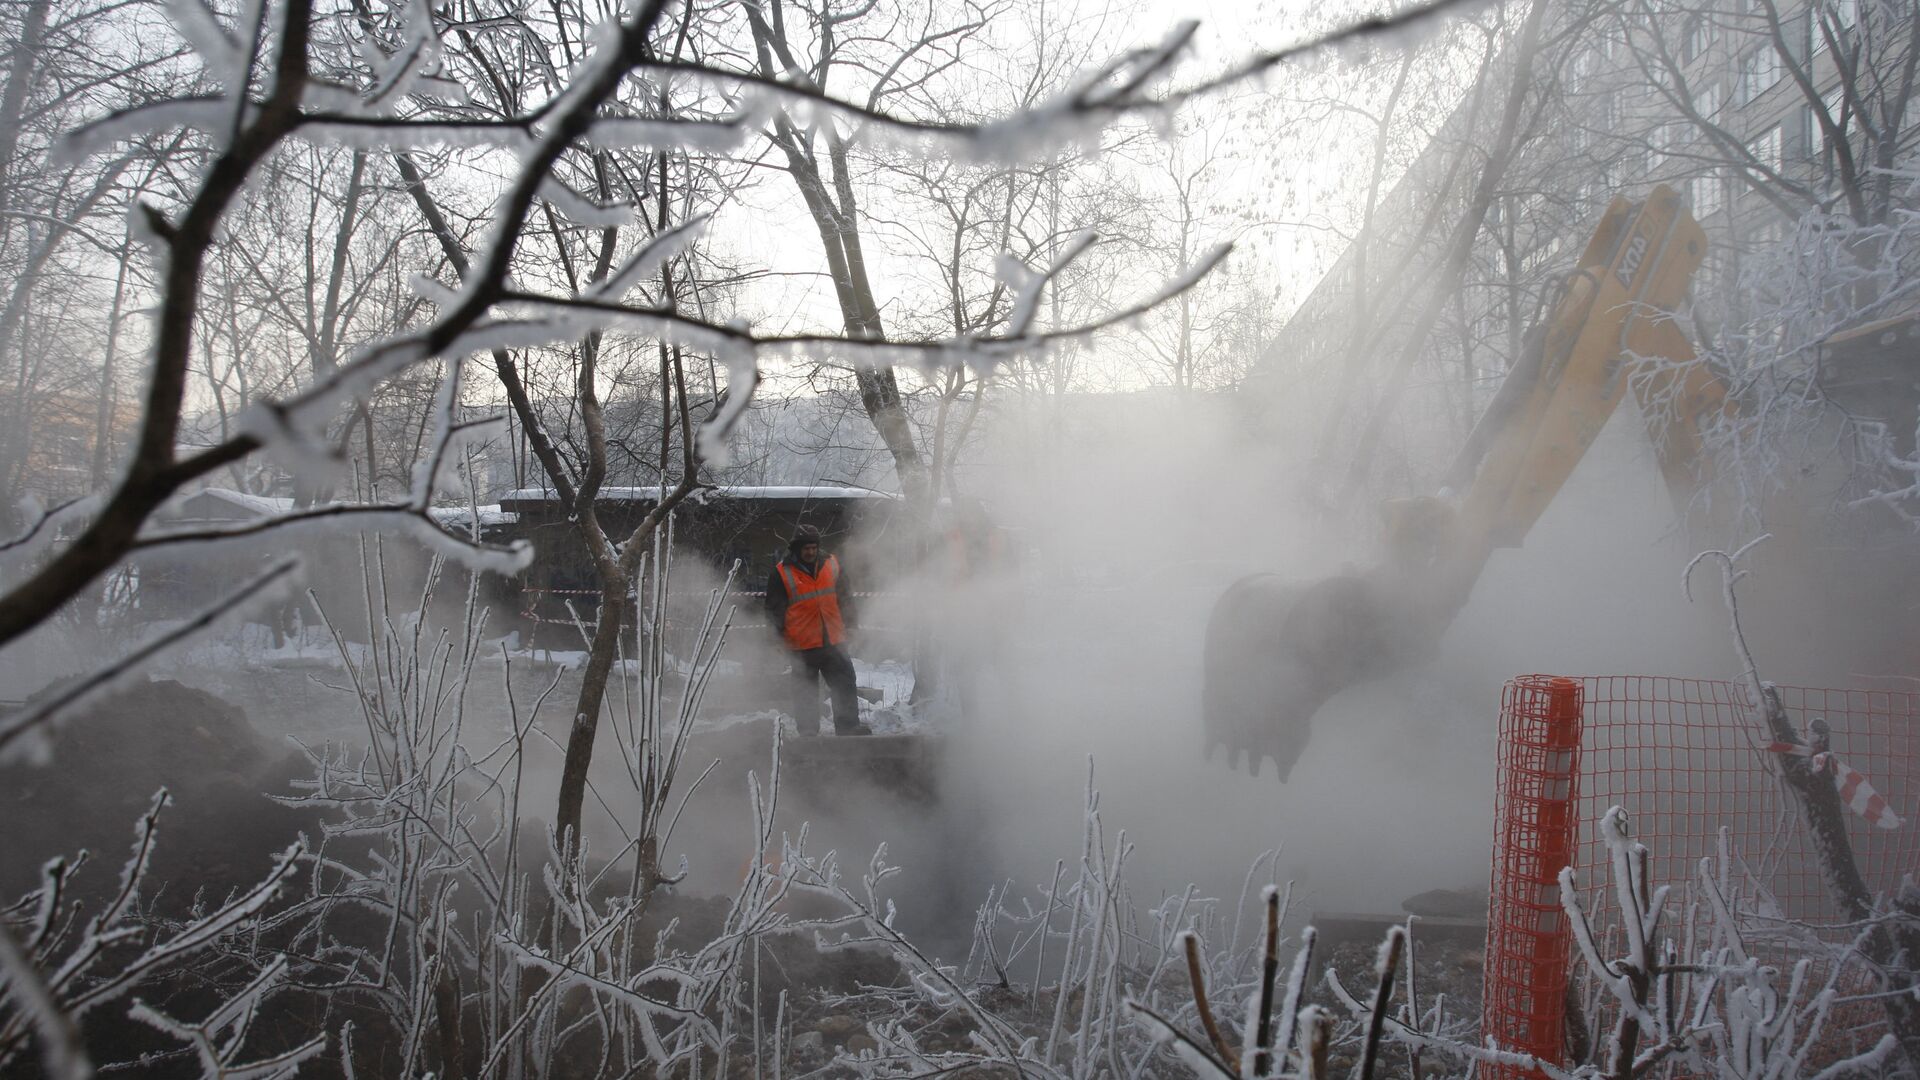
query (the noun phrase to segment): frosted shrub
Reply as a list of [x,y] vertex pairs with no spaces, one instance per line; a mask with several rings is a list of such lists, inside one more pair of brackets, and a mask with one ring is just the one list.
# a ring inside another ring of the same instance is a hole
[[322,1050],[328,1039],[322,1032],[287,1052],[243,1064],[238,1056],[262,1001],[283,985],[288,967],[282,958],[252,970],[243,964],[237,970],[247,983],[200,1020],[180,1020],[138,998],[139,993],[173,999],[184,986],[201,986],[216,969],[209,968],[218,952],[255,931],[262,917],[296,875],[306,844],[294,843],[277,858],[268,874],[250,889],[211,908],[198,904],[186,919],[164,920],[141,906],[152,899],[148,872],[160,837],[159,820],[171,797],[162,789],[137,824],[133,850],[120,872],[118,888],[102,903],[91,908],[73,899],[73,880],[89,860],[88,852],[49,861],[43,869],[41,887],[0,912],[0,973],[7,996],[0,1004],[0,1074],[24,1067],[36,1048],[45,1071],[63,1080],[92,1074],[80,1037],[80,1025],[93,1012],[120,1010],[186,1044],[200,1059],[207,1075],[282,1075]]

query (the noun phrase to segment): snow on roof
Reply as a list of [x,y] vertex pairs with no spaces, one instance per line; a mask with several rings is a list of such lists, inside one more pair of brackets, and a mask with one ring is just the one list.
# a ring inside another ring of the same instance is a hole
[[[231,489],[214,487],[201,490],[181,500],[180,506],[183,511],[193,500],[205,497],[241,511],[247,515],[265,518],[288,514],[294,510],[294,500],[290,497],[263,496]],[[429,507],[428,514],[443,527],[452,528],[468,525],[471,515],[469,506]],[[505,511],[497,504],[479,506],[480,520],[482,527],[516,523],[520,515]]]
[[[898,500],[900,496],[893,493],[833,485],[775,485],[769,486],[739,485],[726,487],[696,489],[688,498],[698,502],[734,499],[813,501],[860,499]],[[596,498],[608,501],[656,501],[662,497],[663,487],[657,486],[602,487]],[[520,488],[503,496],[502,502],[537,502],[554,500],[556,496],[551,488]]]
[[206,496],[257,516],[268,517],[289,513],[293,509],[294,501],[291,497],[264,496],[225,488],[209,487],[188,498]]
[[[444,527],[467,526],[472,516],[470,507],[430,507],[427,512],[437,523]],[[478,506],[480,524],[484,527],[516,523],[520,516],[513,512],[503,511],[498,503]]]

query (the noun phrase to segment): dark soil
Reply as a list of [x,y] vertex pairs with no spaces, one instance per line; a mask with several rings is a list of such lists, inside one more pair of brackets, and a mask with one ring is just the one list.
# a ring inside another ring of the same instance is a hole
[[[51,762],[0,766],[0,899],[8,903],[40,886],[49,859],[84,860],[68,883],[67,899],[82,918],[91,917],[120,890],[122,873],[134,849],[140,820],[163,789],[170,799],[159,813],[149,866],[136,899],[137,920],[150,926],[186,918],[197,908],[210,909],[266,879],[277,856],[302,835],[318,838],[320,816],[276,803],[262,792],[289,790],[288,779],[305,767],[261,736],[238,708],[211,694],[167,679],[139,683],[64,717],[51,736]],[[128,1018],[124,1002],[90,1012],[83,1027],[90,1052],[103,1063],[155,1053],[141,1068],[149,1076],[199,1075],[192,1057],[180,1055],[178,1042]],[[153,998],[180,1017],[202,1016],[220,1000],[214,986],[241,973],[211,953],[196,960],[196,980],[143,984],[133,995]],[[259,1024],[250,1040],[293,1045],[306,1035],[285,1030],[283,1009]],[[152,941],[145,930],[121,947],[137,952]],[[13,1063],[31,1076],[38,1062],[30,1055]],[[100,965],[110,971],[117,958],[110,954]]]
[[[1485,952],[1479,946],[1450,938],[1422,941],[1415,926],[1415,991],[1418,996],[1418,1009],[1423,1016],[1432,1009],[1438,996],[1445,995],[1444,1010],[1450,1026],[1465,1023],[1469,1036],[1478,1029]],[[1360,942],[1346,942],[1333,946],[1327,962],[1349,994],[1363,1002],[1370,1002],[1378,982],[1375,970],[1379,946]],[[1375,1074],[1380,1080],[1412,1076],[1411,1062],[1405,1047],[1389,1042],[1383,1045]],[[1358,1044],[1338,1046],[1332,1056],[1333,1075],[1346,1076],[1358,1060],[1360,1048]],[[1315,987],[1310,999],[1334,1011],[1338,1015],[1347,1015],[1347,1009],[1337,1001],[1330,988],[1323,983]],[[1396,1011],[1408,999],[1404,964],[1396,976],[1393,1002]],[[1422,1073],[1434,1073],[1434,1063],[1427,1063]],[[1458,1063],[1448,1062],[1447,1067],[1456,1069]]]
[[289,778],[305,769],[299,761],[263,738],[239,709],[212,694],[165,679],[133,685],[64,719],[52,736],[52,760],[44,766],[28,763],[0,766],[0,897],[10,900],[38,887],[46,860],[87,850],[90,859],[73,883],[82,899],[115,889],[135,839],[137,822],[163,787],[172,801],[161,813],[147,895],[158,900],[160,914],[184,914],[198,895],[215,902],[264,878],[275,856],[302,834],[317,836],[318,816],[281,805],[262,793],[289,790]]

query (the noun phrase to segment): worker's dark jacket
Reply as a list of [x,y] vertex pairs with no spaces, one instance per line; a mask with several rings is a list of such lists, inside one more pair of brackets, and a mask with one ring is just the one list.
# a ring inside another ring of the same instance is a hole
[[827,555],[813,564],[804,563],[790,554],[773,567],[766,586],[766,608],[769,625],[791,649],[798,651],[844,644],[847,628],[854,623],[854,605],[845,574],[835,556]]

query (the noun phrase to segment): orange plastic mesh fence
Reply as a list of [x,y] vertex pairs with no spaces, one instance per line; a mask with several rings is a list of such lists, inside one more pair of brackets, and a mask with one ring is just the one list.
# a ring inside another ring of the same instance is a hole
[[1482,1012],[1483,1031],[1505,1049],[1518,1050],[1548,1060],[1557,1060],[1564,1020],[1572,939],[1557,899],[1559,871],[1572,861],[1578,841],[1583,688],[1579,680],[1530,676],[1509,682],[1502,694],[1495,840]]
[[[1701,860],[1718,854],[1723,829],[1742,906],[1741,921],[1763,961],[1786,967],[1807,951],[1799,924],[1839,922],[1791,800],[1767,771],[1767,733],[1752,719],[1739,686],[1723,681],[1641,676],[1560,677],[1528,676],[1511,681],[1503,691],[1482,1027],[1502,1046],[1560,1062],[1573,948],[1554,884],[1569,855],[1603,954],[1618,955],[1618,922],[1597,823],[1610,806],[1626,809],[1634,836],[1650,849],[1652,882],[1674,886],[1674,904],[1699,877]],[[1896,829],[1879,828],[1850,813],[1847,823],[1857,860],[1871,890],[1884,895],[1920,868],[1920,692],[1780,687],[1782,702],[1799,732],[1819,717],[1830,727],[1832,755],[1865,776],[1905,822]],[[1834,1053],[1862,1049],[1877,1039],[1880,1014],[1869,1002],[1838,1011],[1829,1027]],[[1586,984],[1585,1001],[1595,1001],[1595,987]],[[1871,987],[1848,984],[1842,993]]]

